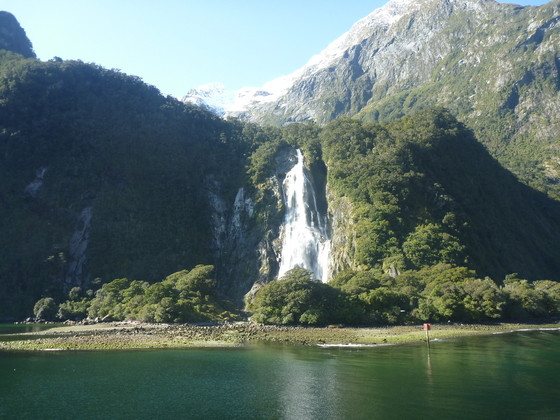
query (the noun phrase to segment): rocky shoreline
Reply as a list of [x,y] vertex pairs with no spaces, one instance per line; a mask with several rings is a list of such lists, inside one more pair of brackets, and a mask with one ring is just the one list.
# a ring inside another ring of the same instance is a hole
[[[24,333],[11,336],[9,340],[0,342],[0,350],[85,350],[122,349],[240,346],[250,343],[264,342],[297,345],[378,345],[401,344],[426,341],[426,335],[422,325],[406,326],[396,326],[381,328],[362,328],[333,326],[322,328],[293,327],[261,325],[249,322],[228,323],[216,325],[172,324],[151,324],[131,322],[111,322],[85,325],[81,324],[61,326],[37,333]],[[434,325],[430,333],[430,340],[437,340],[472,335],[504,333],[522,330],[545,329],[560,330],[560,322],[547,324],[518,324]]]

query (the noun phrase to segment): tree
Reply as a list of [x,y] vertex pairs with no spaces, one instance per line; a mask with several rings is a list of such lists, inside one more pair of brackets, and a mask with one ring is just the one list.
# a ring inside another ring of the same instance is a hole
[[549,315],[547,297],[547,295],[543,289],[535,288],[534,284],[526,280],[520,279],[515,276],[508,277],[504,282],[504,290],[508,298],[506,307],[504,309],[505,314],[508,318],[515,319],[527,319],[532,318],[545,317]]
[[341,322],[348,313],[348,302],[340,291],[318,280],[313,279],[311,271],[297,267],[288,271],[280,280],[272,282],[262,287],[256,294],[249,307],[253,314],[252,318],[255,322],[269,324],[295,324],[324,325],[328,323]]
[[391,324],[402,323],[407,320],[411,312],[410,299],[406,294],[384,287],[380,287],[358,295],[359,302],[363,305],[364,310],[363,319],[366,323],[381,324]]
[[175,287],[183,298],[190,295],[207,296],[216,296],[216,281],[214,277],[214,266],[210,265],[198,265],[190,271],[184,270],[167,277],[165,281],[171,281],[175,283]]
[[506,303],[506,297],[501,288],[497,286],[493,280],[487,278],[483,280],[479,279],[464,281],[463,288],[466,295],[463,302],[467,316],[471,321],[484,321],[490,319],[496,319],[502,317],[502,312]]
[[439,263],[443,263],[460,264],[464,258],[463,253],[465,247],[461,245],[458,239],[445,231],[441,225],[431,224],[417,226],[414,232],[409,235],[407,239],[403,244],[403,250],[407,258],[412,262],[415,267],[420,268],[424,266],[430,266]]
[[36,302],[34,306],[33,312],[35,316],[35,318],[39,319],[50,320],[54,320],[57,312],[57,306],[53,298],[49,297],[45,297]]

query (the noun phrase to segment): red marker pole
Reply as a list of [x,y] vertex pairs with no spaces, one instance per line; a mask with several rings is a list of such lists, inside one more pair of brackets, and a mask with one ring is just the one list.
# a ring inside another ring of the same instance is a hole
[[431,330],[431,324],[427,323],[426,323],[424,324],[423,325],[424,329],[426,333],[426,337],[428,345],[429,347],[429,330]]

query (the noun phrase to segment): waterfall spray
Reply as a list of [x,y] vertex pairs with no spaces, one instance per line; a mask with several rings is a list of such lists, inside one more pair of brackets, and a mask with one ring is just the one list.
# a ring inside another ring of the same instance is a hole
[[286,175],[283,185],[286,212],[283,225],[283,235],[279,277],[283,276],[287,271],[295,267],[299,267],[311,270],[315,278],[327,282],[330,245],[327,229],[326,216],[319,213],[317,206],[315,191],[308,172],[305,167],[301,151],[297,149],[297,164]]

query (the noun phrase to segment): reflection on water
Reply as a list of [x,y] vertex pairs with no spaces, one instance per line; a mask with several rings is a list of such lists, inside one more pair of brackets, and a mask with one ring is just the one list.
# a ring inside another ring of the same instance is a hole
[[319,347],[264,345],[253,345],[242,348],[126,351],[38,352],[0,352],[0,419],[106,419],[182,418],[193,419],[354,419],[533,419],[560,418],[560,331],[539,331],[440,341],[417,345],[370,347]]
[[[343,413],[338,410],[340,403],[339,398],[337,360],[331,357],[308,357],[302,360],[293,352],[283,359],[283,367],[280,377],[283,389],[279,397],[283,411],[282,418],[299,419],[313,417],[313,413],[321,414],[325,418],[343,418]],[[321,394],[321,398],[316,397]]]
[[44,331],[63,324],[0,324],[0,335],[15,334],[24,333],[39,332]]
[[[41,336],[33,334],[28,333],[36,333],[48,330],[62,324],[0,324],[0,341],[5,341],[27,339],[25,340],[41,338],[39,337]],[[23,337],[22,338],[22,334],[30,334]]]

